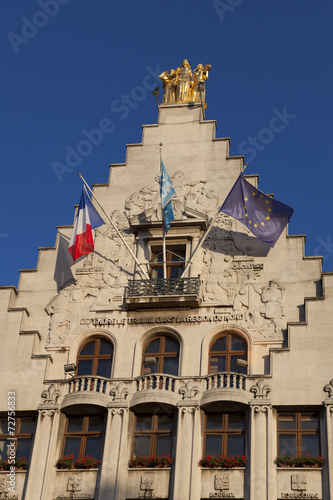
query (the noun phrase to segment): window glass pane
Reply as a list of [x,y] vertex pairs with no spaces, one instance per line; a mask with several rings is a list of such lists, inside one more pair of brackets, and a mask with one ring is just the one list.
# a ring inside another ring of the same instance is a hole
[[226,351],[226,336],[219,338],[213,345],[211,349],[211,351]]
[[17,443],[16,456],[17,458],[21,457],[25,457],[27,460],[29,459],[32,441],[32,438],[25,438],[23,439],[18,439]]
[[217,413],[213,413],[215,414],[207,414],[206,421],[206,428],[207,430],[218,429],[222,429],[222,415]]
[[178,353],[179,351],[179,346],[178,342],[169,338],[165,338],[165,352],[168,353]]
[[101,339],[100,344],[99,354],[112,354],[113,352],[113,345],[109,342],[102,340]]
[[220,435],[206,435],[206,446],[205,455],[217,454],[221,454],[222,452],[222,436]]
[[209,368],[210,373],[215,373],[222,372],[226,371],[226,357],[224,356],[216,356],[212,357],[211,356],[210,363],[210,370]]
[[7,445],[6,440],[0,440],[0,460],[5,460],[7,457]]
[[31,417],[33,418],[23,418],[21,419],[20,434],[29,433],[30,433],[34,432],[35,426],[35,418]]
[[178,374],[178,356],[176,357],[168,357],[170,358],[165,357],[164,360],[163,373],[169,374],[177,376]]
[[247,349],[247,345],[245,341],[239,337],[234,335],[232,335],[231,346],[231,350],[234,351],[246,351]]
[[237,358],[238,359],[246,360],[246,355],[233,355],[231,356],[230,357],[230,371],[240,373],[245,373],[247,372],[247,368],[246,367],[242,368],[236,365]]
[[88,343],[81,349],[80,354],[81,355],[93,355],[94,353],[95,345],[95,341],[92,341]]
[[294,414],[285,414],[281,413],[280,415],[279,413],[279,429],[296,429],[296,415]]
[[81,439],[82,438],[76,437],[67,437],[65,442],[64,455],[65,456],[70,454],[74,454],[74,458],[79,458]]
[[232,435],[228,435],[227,440],[227,454],[230,455],[243,455],[244,453],[244,435],[242,434],[234,434]]
[[90,375],[92,371],[92,360],[79,360],[77,372],[77,376]]
[[106,377],[104,378],[109,378],[111,375],[111,369],[112,363],[111,359],[100,359],[98,360],[97,375],[99,376]]
[[100,458],[101,445],[102,437],[100,436],[95,436],[93,437],[87,437],[85,456],[90,455],[98,459]]
[[173,267],[169,268],[169,278],[172,279],[179,278],[181,275],[183,271],[183,265],[179,265],[181,266]]
[[74,432],[80,432],[82,431],[83,421],[83,417],[71,417],[68,419],[67,432],[67,433]]
[[318,456],[320,452],[319,447],[319,436],[315,434],[302,434],[301,438],[302,440],[302,455],[306,455],[306,451],[307,452],[311,455],[316,456]]
[[291,456],[296,456],[296,435],[294,434],[279,434],[279,456],[283,456],[285,454]]
[[311,414],[301,414],[301,428],[304,429],[308,429],[317,430],[319,427],[319,420],[317,415]]
[[92,416],[89,418],[89,422],[88,431],[90,432],[95,431],[95,432],[104,430],[103,429],[104,422],[104,418],[102,415],[98,415],[96,416]]
[[6,434],[8,433],[7,418],[5,419],[0,419],[0,434]]
[[164,454],[171,454],[172,436],[170,435],[166,435],[168,436],[157,436],[156,443],[156,454],[157,456],[161,456]]
[[170,253],[167,260],[169,260],[171,256],[171,261],[174,262],[183,262],[185,259],[185,252],[186,251],[182,250],[175,249],[172,254]]
[[244,415],[242,414],[228,414],[228,428],[229,430],[238,429],[244,429]]
[[158,415],[158,430],[172,430],[173,428],[173,423],[174,419],[173,415]]
[[152,416],[150,415],[138,415],[136,421],[136,430],[144,431],[149,430],[151,430],[152,426]]
[[134,453],[135,455],[148,456],[150,455],[150,448],[151,436],[135,436],[134,447]]
[[145,353],[159,353],[160,343],[160,339],[158,338],[149,343],[148,345],[145,349]]

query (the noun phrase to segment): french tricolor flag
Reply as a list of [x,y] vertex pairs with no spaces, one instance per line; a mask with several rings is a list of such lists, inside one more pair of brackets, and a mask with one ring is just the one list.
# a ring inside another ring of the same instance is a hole
[[92,230],[104,224],[105,223],[91,202],[84,186],[79,206],[74,225],[74,229],[72,235],[69,246],[69,251],[73,258],[74,262],[82,256],[91,253],[94,249]]

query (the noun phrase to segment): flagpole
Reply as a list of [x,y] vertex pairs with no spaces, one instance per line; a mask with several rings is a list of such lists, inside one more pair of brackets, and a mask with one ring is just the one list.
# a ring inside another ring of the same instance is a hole
[[211,220],[209,225],[206,231],[202,236],[199,241],[197,245],[189,259],[183,271],[181,278],[183,277],[189,265],[193,263],[193,260],[197,252],[202,245],[206,239],[212,228],[217,218],[220,213],[220,209],[216,214]]
[[[165,280],[167,276],[166,259],[166,247],[165,226],[165,214],[162,205],[162,196],[161,199],[161,204],[162,222],[162,226],[163,242],[162,246],[163,250],[163,276]],[[162,142],[159,144],[160,148],[160,170],[161,172],[162,155],[161,153],[163,144]],[[160,177],[160,185],[162,180]]]
[[137,258],[132,251],[117,228],[112,220],[105,211],[104,209],[95,195],[81,174],[82,173],[78,173],[79,176],[82,180],[84,184],[90,192],[93,197],[103,212],[108,221],[112,226],[124,244],[139,267],[146,279],[149,279],[149,277],[141,265]]

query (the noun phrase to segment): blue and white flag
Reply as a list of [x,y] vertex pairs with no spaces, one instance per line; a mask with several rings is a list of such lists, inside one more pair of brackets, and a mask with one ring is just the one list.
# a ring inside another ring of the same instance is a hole
[[171,181],[167,172],[164,165],[163,161],[161,161],[160,170],[161,170],[160,187],[161,202],[161,206],[163,213],[164,225],[166,233],[170,228],[170,222],[174,219],[174,215],[171,200],[172,198],[177,197]]

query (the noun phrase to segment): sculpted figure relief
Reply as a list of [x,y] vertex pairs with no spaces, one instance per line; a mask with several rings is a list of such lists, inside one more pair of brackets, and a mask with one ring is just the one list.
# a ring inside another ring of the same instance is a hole
[[[201,103],[201,97],[204,104],[205,98],[205,81],[208,77],[208,73],[211,68],[210,63],[204,66],[200,63],[193,72],[187,59],[184,59],[181,66],[175,70],[165,71],[159,76],[163,84],[163,104],[184,103],[194,102]],[[201,82],[201,95],[199,89],[199,85]]]

